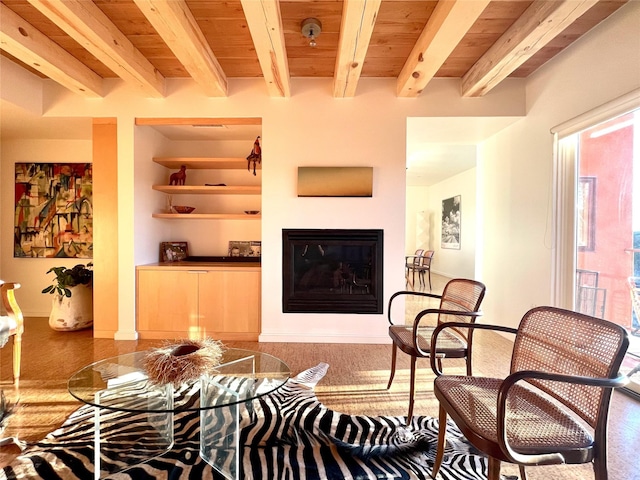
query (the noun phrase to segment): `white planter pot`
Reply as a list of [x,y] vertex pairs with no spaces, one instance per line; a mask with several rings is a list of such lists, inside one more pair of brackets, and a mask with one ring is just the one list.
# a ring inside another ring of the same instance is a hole
[[72,331],[79,330],[91,327],[93,323],[93,309],[92,288],[82,285],[69,288],[72,292],[71,297],[60,296],[59,294],[53,294],[52,308],[49,320],[49,324],[52,329],[59,331]]

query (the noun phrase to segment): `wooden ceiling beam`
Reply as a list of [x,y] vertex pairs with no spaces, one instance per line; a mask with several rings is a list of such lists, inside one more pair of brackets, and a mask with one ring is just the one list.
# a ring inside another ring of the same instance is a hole
[[226,76],[200,28],[184,0],[133,0],[154,28],[192,77],[204,90],[206,95],[213,96],[227,96],[228,87]]
[[136,85],[147,97],[164,97],[164,78],[146,58],[93,2],[81,0],[27,0],[37,9],[111,70],[126,82]]
[[396,89],[398,97],[414,97],[418,96],[435,75],[456,47],[490,2],[490,0],[440,0],[431,15],[398,77]]
[[290,76],[279,4],[279,0],[241,0],[244,13],[267,87],[270,97],[291,97]]
[[380,6],[382,0],[344,0],[337,57],[335,66],[333,92],[335,98],[354,97],[356,90]]
[[13,56],[71,91],[87,97],[102,97],[102,78],[11,10],[3,4],[0,4],[0,48]]
[[599,0],[562,0],[556,1],[536,0],[470,69],[462,78],[462,96],[467,97],[476,97],[483,96],[496,86],[520,66],[592,7],[597,4]]

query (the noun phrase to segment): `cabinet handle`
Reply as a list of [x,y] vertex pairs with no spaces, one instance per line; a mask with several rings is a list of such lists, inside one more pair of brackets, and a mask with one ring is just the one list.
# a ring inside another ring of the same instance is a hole
[[205,274],[208,272],[205,270],[188,270],[188,273],[193,274]]

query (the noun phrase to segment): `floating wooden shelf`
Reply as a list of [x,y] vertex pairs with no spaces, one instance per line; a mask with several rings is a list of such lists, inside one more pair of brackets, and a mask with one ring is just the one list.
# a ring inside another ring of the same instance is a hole
[[152,189],[169,194],[211,194],[222,195],[226,194],[233,195],[257,195],[261,194],[261,186],[218,186],[182,185],[178,186],[174,185],[153,185]]
[[209,220],[213,219],[228,220],[253,220],[262,219],[260,214],[253,215],[243,214],[230,214],[198,213],[184,214],[162,213],[153,213],[151,217],[156,218],[178,220]]
[[[152,161],[168,169],[178,169],[185,164],[187,169],[232,170],[247,169],[247,160],[243,158],[188,157],[155,157]],[[171,195],[261,195],[261,185],[153,185],[151,189]],[[261,219],[261,215],[249,215],[242,213],[196,213],[188,214],[166,213],[152,213],[153,218],[177,220],[257,220]],[[257,165],[258,170],[261,165]]]
[[[153,161],[165,167],[172,169],[179,169],[182,165],[186,165],[187,169],[247,169],[248,161],[244,158],[220,158],[198,157],[154,157]],[[260,169],[262,165],[258,164],[255,169]],[[253,169],[253,164],[250,168]]]

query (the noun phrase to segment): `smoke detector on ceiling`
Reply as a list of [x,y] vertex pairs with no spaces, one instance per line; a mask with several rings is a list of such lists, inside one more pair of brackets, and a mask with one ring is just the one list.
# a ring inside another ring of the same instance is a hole
[[316,38],[320,35],[322,28],[322,24],[318,19],[314,18],[308,18],[303,20],[301,24],[301,31],[304,36],[309,39],[309,46],[313,47],[317,47]]

